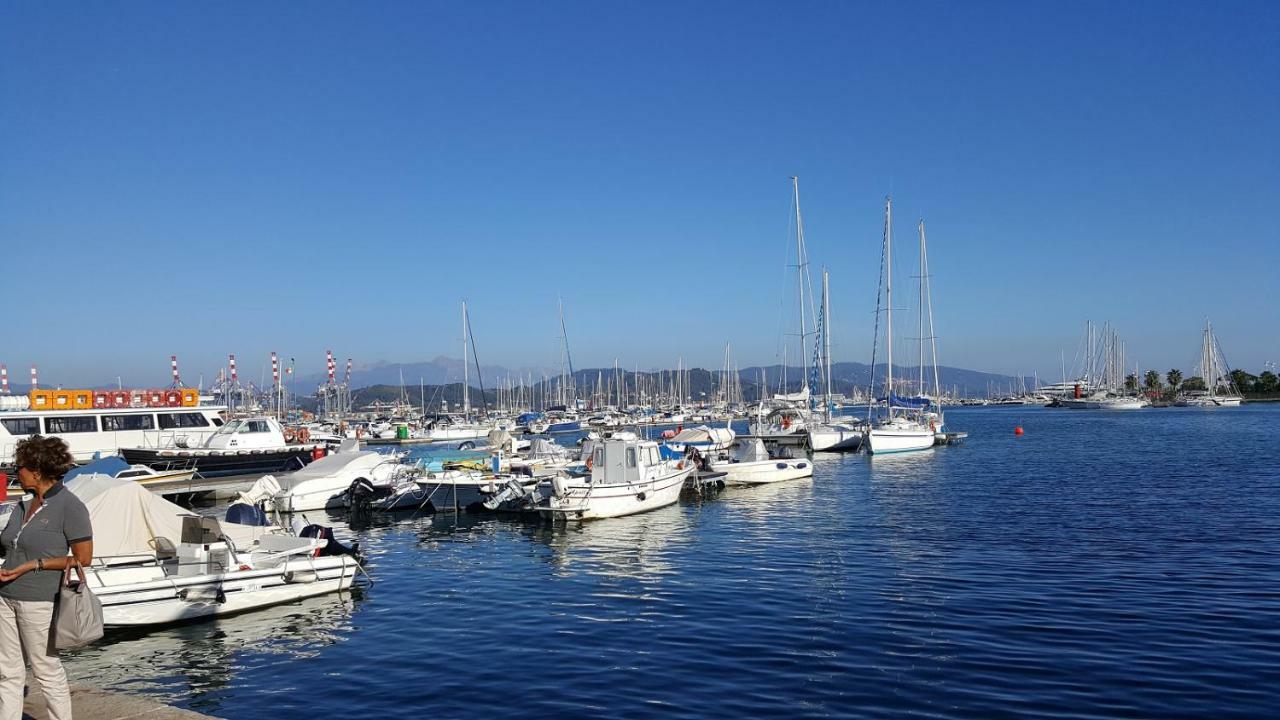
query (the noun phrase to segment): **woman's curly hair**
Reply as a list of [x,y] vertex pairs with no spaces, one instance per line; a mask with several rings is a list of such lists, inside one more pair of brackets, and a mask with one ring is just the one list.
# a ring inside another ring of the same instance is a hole
[[74,460],[65,441],[58,437],[34,435],[17,443],[15,450],[15,465],[40,474],[45,479],[51,481],[59,480],[75,465]]

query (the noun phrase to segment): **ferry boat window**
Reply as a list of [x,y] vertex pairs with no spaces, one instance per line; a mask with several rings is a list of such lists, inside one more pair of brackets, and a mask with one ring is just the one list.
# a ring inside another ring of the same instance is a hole
[[250,420],[245,423],[248,432],[255,433],[270,432],[270,427],[266,420]]
[[636,452],[635,448],[627,448],[626,458],[627,460],[627,468],[635,468],[637,465],[637,459]]
[[210,423],[202,413],[194,412],[188,412],[186,413],[163,413],[159,414],[159,424],[161,429],[191,428],[194,427],[208,427]]
[[98,431],[98,424],[95,416],[58,416],[45,418],[46,434],[60,434]]
[[150,430],[155,428],[154,421],[152,414],[122,414],[118,415],[105,415],[101,416],[103,432],[137,430]]
[[8,432],[12,435],[32,435],[40,433],[39,422],[38,418],[12,418],[0,421]]

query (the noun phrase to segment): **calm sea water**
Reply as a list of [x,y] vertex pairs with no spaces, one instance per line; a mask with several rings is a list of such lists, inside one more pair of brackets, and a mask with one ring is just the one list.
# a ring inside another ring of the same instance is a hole
[[950,718],[1049,717],[1277,717],[1280,702],[1280,405],[1213,411],[1170,409],[1120,413],[1015,408],[954,409],[948,424],[973,433],[967,445],[902,456],[817,456],[813,479],[738,490],[639,516],[574,526],[463,518],[405,518],[357,533],[377,584],[360,591],[147,634],[116,634],[66,663],[75,680],[156,696],[180,706],[228,718],[363,717],[375,718],[572,717],[641,718],[895,716]]

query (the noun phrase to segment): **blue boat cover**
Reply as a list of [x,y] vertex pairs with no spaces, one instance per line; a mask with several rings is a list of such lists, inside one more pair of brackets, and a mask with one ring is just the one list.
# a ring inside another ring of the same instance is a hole
[[890,396],[892,406],[906,408],[920,409],[929,407],[933,402],[927,397],[904,397],[891,393]]
[[130,468],[129,464],[117,456],[108,456],[93,461],[85,465],[76,467],[66,473],[63,479],[64,484],[69,482],[79,475],[87,475],[100,474],[113,477],[121,471]]

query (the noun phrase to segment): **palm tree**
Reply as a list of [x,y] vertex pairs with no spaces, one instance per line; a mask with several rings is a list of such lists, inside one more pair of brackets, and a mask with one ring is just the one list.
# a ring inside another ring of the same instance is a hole
[[1129,373],[1124,380],[1124,385],[1127,393],[1136,393],[1138,386],[1138,379],[1136,373]]
[[1177,369],[1171,369],[1166,375],[1166,379],[1172,390],[1176,391],[1181,384],[1183,376],[1181,371]]
[[1156,371],[1150,370],[1145,373],[1144,380],[1144,386],[1148,391],[1153,393],[1158,392],[1160,383],[1160,374]]

